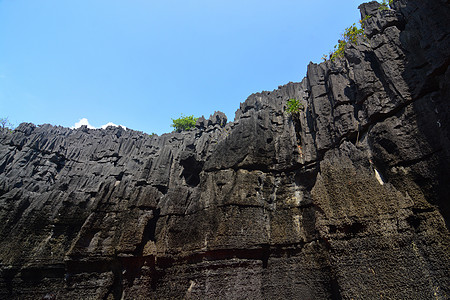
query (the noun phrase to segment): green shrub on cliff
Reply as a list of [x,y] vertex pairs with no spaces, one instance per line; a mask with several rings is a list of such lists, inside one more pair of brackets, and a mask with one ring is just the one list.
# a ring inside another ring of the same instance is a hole
[[286,111],[289,113],[294,114],[300,112],[300,110],[303,110],[304,108],[303,104],[298,100],[294,98],[292,98],[287,101],[287,107]]
[[361,26],[361,30],[362,28],[364,32],[365,31],[366,21],[372,17],[371,15],[366,15],[364,18],[359,21],[359,22]]
[[384,0],[383,0],[379,8],[377,9],[382,10],[386,10],[390,9],[388,7],[389,4],[389,7],[392,7],[393,0],[388,0],[390,1]]
[[[328,57],[333,61],[337,58],[343,58],[346,45],[350,42],[356,44],[357,44],[358,37],[366,37],[364,32],[365,22],[373,16],[367,15],[365,18],[359,21],[360,25],[360,28],[357,27],[356,23],[349,27],[345,29],[344,33],[342,35],[340,40],[338,40],[338,44],[334,46],[334,50],[328,55],[324,54],[321,60],[326,61]],[[387,10],[392,7],[394,0],[382,0],[378,9],[381,10]]]
[[185,116],[181,115],[181,117],[177,119],[172,119],[173,123],[172,125],[171,123],[171,127],[174,127],[174,131],[183,131],[190,130],[194,128],[197,120],[199,118],[195,118],[193,115],[189,116]]
[[364,29],[362,28],[358,28],[354,22],[353,25],[345,29],[344,33],[342,34],[341,38],[338,42],[338,44],[334,46],[334,51],[332,55],[331,56],[331,60],[333,61],[337,58],[342,58],[344,55],[345,48],[347,44],[351,42],[352,43],[357,44],[357,41],[359,36],[364,36]]

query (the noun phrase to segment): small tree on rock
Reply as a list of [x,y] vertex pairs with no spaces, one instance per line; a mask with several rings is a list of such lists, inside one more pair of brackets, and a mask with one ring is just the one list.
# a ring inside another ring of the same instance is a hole
[[287,106],[286,111],[292,115],[297,114],[302,110],[304,110],[304,106],[299,100],[295,98],[292,98],[287,101]]
[[194,127],[195,129],[195,125],[198,118],[195,118],[193,115],[189,116],[183,116],[183,113],[180,118],[176,119],[172,119],[173,123],[172,125],[171,123],[171,127],[174,127],[174,131],[178,131],[179,132],[193,129]]
[[2,129],[6,129],[10,131],[12,131],[14,129],[14,125],[10,122],[8,118],[0,118],[0,128]]

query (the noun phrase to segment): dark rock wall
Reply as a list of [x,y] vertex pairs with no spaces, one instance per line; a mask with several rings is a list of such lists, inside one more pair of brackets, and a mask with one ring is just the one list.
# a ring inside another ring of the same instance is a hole
[[[274,91],[253,94],[240,106],[234,122],[227,123],[223,113],[216,113],[208,120],[201,118],[193,131],[155,136],[118,128],[104,130],[70,129],[45,125],[22,124],[12,133],[2,131],[0,136],[0,299],[36,299],[53,296],[59,299],[391,299],[447,299],[450,294],[449,260],[450,126],[450,46],[449,1],[397,0],[393,10],[379,10],[376,2],[360,5],[362,16],[372,15],[365,23],[368,38],[348,47],[342,60],[308,65],[307,77],[301,83],[290,83]],[[291,98],[300,99],[306,108],[296,118],[285,112],[286,101]]]

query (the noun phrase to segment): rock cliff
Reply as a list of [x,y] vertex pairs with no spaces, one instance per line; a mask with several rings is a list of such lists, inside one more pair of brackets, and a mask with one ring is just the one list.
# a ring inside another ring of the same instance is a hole
[[[360,8],[365,24],[367,38],[347,47],[344,58],[308,66],[307,76],[300,83],[290,83],[273,91],[253,94],[240,107],[233,122],[227,122],[225,115],[219,111],[208,119],[200,118],[194,131],[153,136],[120,128],[93,130],[85,127],[75,130],[47,125],[22,124],[11,133],[0,132],[0,299],[387,299],[447,299],[450,295],[450,241],[448,227],[450,220],[450,68],[450,0],[396,0],[392,9],[380,10],[377,2],[362,4]],[[292,98],[299,99],[305,108],[297,115],[286,114],[286,101]]]

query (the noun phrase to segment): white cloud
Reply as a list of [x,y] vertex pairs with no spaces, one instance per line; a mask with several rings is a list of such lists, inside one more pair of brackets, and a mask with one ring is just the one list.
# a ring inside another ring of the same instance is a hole
[[127,129],[126,127],[122,125],[118,125],[111,122],[109,122],[106,124],[101,126],[102,129],[106,129],[108,126],[119,127],[119,126],[126,130]]
[[87,118],[84,118],[80,119],[80,121],[75,123],[75,125],[71,127],[71,129],[75,129],[79,128],[84,125],[88,125],[86,126],[90,129],[96,129],[96,128],[89,124],[89,123]]
[[[99,129],[89,124],[88,118],[83,118],[78,122],[76,122],[74,126],[70,127],[71,129],[75,129],[79,128],[84,125],[85,125],[90,129]],[[109,122],[106,124],[101,126],[100,128],[102,129],[106,129],[108,126],[119,127],[119,126],[126,130],[127,129],[125,126],[121,125],[117,125],[111,122]]]

